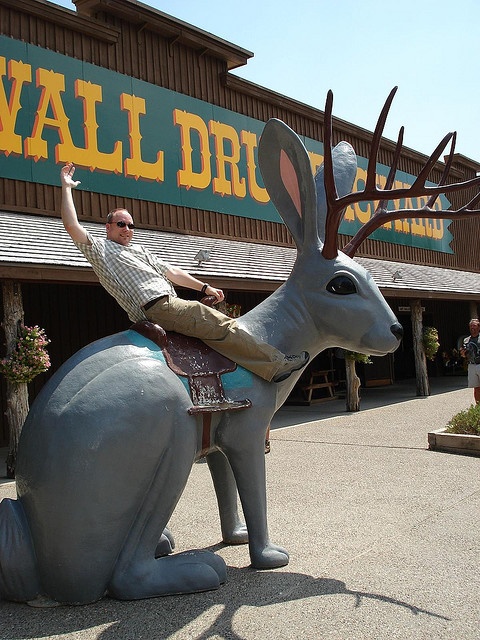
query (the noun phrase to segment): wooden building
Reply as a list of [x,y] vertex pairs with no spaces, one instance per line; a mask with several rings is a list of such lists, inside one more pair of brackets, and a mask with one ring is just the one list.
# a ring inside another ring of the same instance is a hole
[[[296,256],[293,241],[267,197],[255,164],[256,146],[264,124],[272,116],[284,121],[304,138],[314,169],[322,162],[324,112],[237,77],[233,70],[248,63],[252,53],[134,0],[76,0],[74,12],[42,0],[0,0],[0,280],[20,286],[27,325],[43,326],[50,339],[51,369],[31,383],[31,398],[61,363],[86,343],[129,326],[127,316],[100,287],[92,271],[64,231],[60,219],[60,167],[69,160],[75,162],[82,185],[74,194],[80,220],[93,230],[103,227],[107,211],[123,205],[134,214],[137,238],[173,262],[226,291],[229,302],[248,310],[286,279]],[[447,222],[414,220],[396,223],[365,240],[358,253],[407,331],[406,338],[394,358],[379,359],[368,375],[371,383],[414,375],[409,312],[411,300],[421,300],[425,324],[438,328],[443,352],[455,347],[480,299],[480,259],[477,249],[480,219]],[[359,181],[364,173],[372,132],[334,118],[334,139],[351,142],[359,158]],[[427,157],[407,148],[400,157],[398,180],[411,185]],[[345,244],[372,210],[370,204],[348,212],[339,231]],[[457,153],[450,176],[457,182],[477,176],[480,164]],[[383,139],[377,171],[382,180],[393,158],[394,142]],[[3,422],[6,386],[1,382],[0,446],[7,442],[7,427]],[[439,162],[429,177],[433,183],[440,181],[443,165]],[[461,206],[472,194],[450,197],[453,208]],[[438,206],[447,209],[451,204],[443,198]],[[202,249],[209,260],[200,260]]]

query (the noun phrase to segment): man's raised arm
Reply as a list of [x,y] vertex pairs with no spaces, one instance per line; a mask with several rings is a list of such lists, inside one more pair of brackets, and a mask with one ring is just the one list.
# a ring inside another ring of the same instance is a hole
[[79,185],[81,181],[74,181],[73,177],[75,170],[73,163],[69,163],[61,169],[60,175],[62,187],[61,216],[65,229],[73,240],[82,243],[89,244],[86,230],[79,224],[71,190]]

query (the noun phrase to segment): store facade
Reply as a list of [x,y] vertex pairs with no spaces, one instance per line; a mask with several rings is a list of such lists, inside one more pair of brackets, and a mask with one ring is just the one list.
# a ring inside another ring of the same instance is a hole
[[[100,233],[108,210],[125,205],[134,215],[138,238],[170,261],[227,291],[227,301],[247,311],[286,280],[296,257],[293,241],[265,192],[257,164],[257,145],[265,122],[273,117],[283,120],[303,138],[314,172],[323,161],[323,112],[234,76],[234,69],[247,63],[252,53],[165,14],[129,0],[76,0],[76,13],[41,0],[0,0],[0,120],[0,275],[3,285],[14,283],[21,292],[26,324],[43,326],[51,340],[52,369],[30,385],[32,398],[54,370],[82,345],[128,326],[127,316],[99,286],[92,271],[61,226],[59,172],[61,165],[73,160],[81,185],[74,195],[81,222]],[[476,247],[480,220],[400,220],[375,232],[357,251],[358,260],[368,268],[406,331],[406,337],[394,358],[380,359],[369,370],[365,383],[385,383],[414,374],[409,327],[411,301],[421,300],[425,323],[439,329],[442,352],[453,349],[480,301],[480,261]],[[357,186],[365,179],[372,133],[334,118],[334,139],[350,141],[358,156]],[[339,231],[345,245],[373,212],[373,203],[348,208]],[[395,184],[411,185],[427,158],[406,148],[401,155]],[[476,177],[480,164],[456,153],[450,177],[457,182]],[[382,139],[377,168],[377,180],[384,185],[396,144]],[[474,194],[440,198],[434,206],[440,209],[458,208]],[[443,164],[438,162],[429,177],[433,185],[441,179]],[[6,424],[0,427],[0,444],[7,442]],[[440,359],[431,373],[443,373]],[[406,202],[402,208],[421,206],[421,202]],[[2,382],[2,408],[6,399]]]

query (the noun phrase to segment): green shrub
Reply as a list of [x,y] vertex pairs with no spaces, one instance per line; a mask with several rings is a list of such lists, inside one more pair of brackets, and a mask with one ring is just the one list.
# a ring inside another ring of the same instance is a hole
[[453,417],[447,425],[446,432],[449,433],[475,435],[480,436],[480,404],[470,405],[469,409],[462,411],[455,415]]

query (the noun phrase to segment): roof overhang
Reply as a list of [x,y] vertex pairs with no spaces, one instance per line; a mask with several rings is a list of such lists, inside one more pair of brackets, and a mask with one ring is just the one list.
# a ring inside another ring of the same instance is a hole
[[201,55],[207,54],[225,61],[228,71],[244,65],[254,54],[250,51],[236,45],[172,16],[136,0],[73,0],[79,15],[94,18],[102,12],[121,18],[136,26],[139,30],[148,29],[165,37],[173,44],[179,42],[195,50]]
[[[155,230],[135,229],[135,239],[167,261],[179,266],[200,279],[207,280],[224,289],[265,292],[272,292],[288,279],[296,258],[296,249],[264,244],[181,234]],[[72,242],[59,218],[0,211],[0,278],[27,281],[59,282],[67,284],[99,282],[89,264]],[[388,297],[461,300],[480,300],[480,273],[360,257],[357,261],[368,270],[384,295]],[[105,236],[104,225],[90,222],[82,222],[93,235]],[[207,250],[211,260],[199,263],[196,257],[200,250]]]

